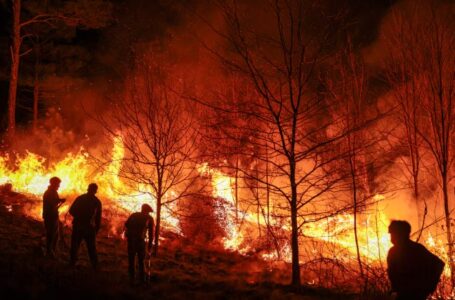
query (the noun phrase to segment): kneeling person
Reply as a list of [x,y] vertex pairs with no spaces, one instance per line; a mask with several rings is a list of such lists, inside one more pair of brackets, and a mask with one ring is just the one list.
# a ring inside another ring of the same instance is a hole
[[141,212],[136,212],[130,215],[125,224],[125,230],[128,246],[128,251],[129,273],[131,283],[134,283],[135,273],[135,257],[138,256],[138,266],[139,278],[142,283],[145,279],[144,274],[144,261],[146,248],[146,236],[148,233],[148,251],[150,251],[152,246],[154,223],[153,219],[149,214],[154,210],[147,204],[143,204],[141,208]]

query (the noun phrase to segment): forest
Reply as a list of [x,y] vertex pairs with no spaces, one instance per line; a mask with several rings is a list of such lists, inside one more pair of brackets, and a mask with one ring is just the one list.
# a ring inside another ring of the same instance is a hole
[[[455,286],[454,209],[455,179],[455,3],[450,0],[311,0],[153,0],[0,0],[0,254],[2,289],[22,299],[96,297],[118,299],[191,299],[391,299],[386,256],[392,245],[388,229],[391,220],[407,220],[411,225],[411,237],[446,262],[440,282],[430,299],[453,299]],[[101,229],[97,237],[101,273],[92,274],[85,259],[75,273],[66,269],[71,223],[69,206],[94,181],[99,187],[97,195],[103,204]],[[125,222],[131,213],[139,211],[145,202],[153,208],[154,230],[152,250],[145,262],[152,286],[137,289],[127,286]],[[59,209],[61,226],[57,259],[49,262],[44,255],[43,195],[53,175],[61,179],[59,194],[67,200]]]

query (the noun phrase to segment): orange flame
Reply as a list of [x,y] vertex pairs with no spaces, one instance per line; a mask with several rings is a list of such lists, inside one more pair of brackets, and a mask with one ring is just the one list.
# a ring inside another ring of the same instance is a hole
[[[120,174],[125,151],[121,138],[113,140],[113,146],[111,163],[101,173],[90,167],[89,154],[82,148],[76,153],[69,153],[60,161],[46,168],[46,159],[36,154],[27,151],[25,155],[15,157],[14,162],[8,155],[0,156],[0,185],[11,183],[16,191],[36,197],[41,197],[48,185],[49,179],[53,176],[59,176],[62,180],[59,192],[63,197],[71,196],[84,193],[89,182],[98,182],[101,188],[99,192],[102,199],[111,199],[118,206],[128,211],[138,211],[143,203],[148,203],[152,206],[156,206],[156,201],[148,187],[142,186],[133,188],[122,181]],[[222,209],[227,212],[226,229],[227,236],[222,240],[225,248],[243,253],[249,250],[244,233],[236,220],[235,213],[236,200],[233,191],[234,179],[219,170],[210,167],[206,162],[198,166],[198,171],[202,174],[210,175],[213,189],[213,197],[225,199]],[[388,250],[391,246],[390,239],[387,228],[390,220],[383,210],[377,209],[369,215],[358,217],[358,240],[360,254],[363,260],[367,260],[371,263],[384,262]],[[350,253],[348,259],[354,259],[357,252],[353,228],[354,216],[348,213],[344,213],[317,222],[305,224],[302,230],[310,238],[333,244],[345,249]],[[428,234],[425,243],[427,247],[445,260],[446,264],[445,275],[450,276],[446,245],[444,241]],[[164,207],[162,213],[164,226],[176,232],[180,233],[179,220]],[[256,213],[240,210],[238,213],[243,221],[252,224],[259,222],[259,226],[265,226],[265,219]],[[291,261],[291,247],[285,243],[280,251],[283,261]],[[29,208],[27,214],[36,219],[41,219],[41,205]],[[262,253],[262,258],[269,260],[277,260],[276,252]],[[65,213],[69,207],[68,202],[60,208],[60,213]],[[385,197],[381,195],[376,195],[375,200],[380,203]],[[290,232],[290,225],[283,225],[281,229]],[[280,223],[272,218],[269,223],[274,226]],[[176,193],[172,191],[164,197],[175,197]],[[12,207],[7,207],[7,211],[12,211]],[[138,194],[137,190],[144,191]]]
[[225,249],[233,250],[242,252],[247,250],[239,248],[243,241],[243,235],[236,224],[235,217],[235,199],[232,186],[233,186],[234,180],[220,171],[209,167],[207,163],[203,164],[199,165],[198,170],[202,174],[211,175],[213,191],[213,197],[226,199],[227,203],[222,209],[228,212],[227,217],[226,231],[227,235],[223,240]]
[[[62,180],[60,185],[59,194],[63,197],[78,195],[86,192],[87,187],[90,182],[96,182],[100,186],[99,195],[102,199],[109,199],[114,201],[115,205],[128,211],[139,211],[142,204],[148,202],[152,207],[156,206],[156,201],[149,189],[145,186],[140,186],[135,189],[123,182],[119,176],[125,151],[121,138],[115,138],[113,144],[111,163],[101,172],[97,172],[90,162],[88,153],[82,148],[76,153],[68,153],[65,158],[50,167],[46,167],[46,159],[36,154],[27,151],[25,155],[15,157],[13,168],[9,167],[11,160],[9,156],[0,157],[0,185],[11,183],[15,191],[34,197],[41,197],[48,185],[50,177],[57,176]],[[164,226],[171,230],[179,232],[180,230],[178,221],[167,209],[163,208],[162,215]],[[36,219],[41,220],[42,208],[40,204],[26,211],[30,216]],[[66,204],[60,208],[60,212],[65,214],[70,205]],[[176,195],[171,192],[165,197],[172,197]],[[138,194],[137,189],[144,192]]]

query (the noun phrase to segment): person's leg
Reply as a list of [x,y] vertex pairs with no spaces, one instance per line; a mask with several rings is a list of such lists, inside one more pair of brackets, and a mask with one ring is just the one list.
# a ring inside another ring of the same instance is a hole
[[60,220],[56,219],[53,225],[54,225],[53,232],[52,242],[51,247],[52,247],[52,251],[54,254],[55,256],[56,252],[57,244],[59,237],[58,238],[59,225],[59,221]]
[[46,255],[52,257],[55,255],[55,249],[56,237],[57,225],[55,221],[56,220],[50,219],[49,218],[44,220],[46,232]]
[[135,257],[136,253],[134,245],[134,240],[130,239],[129,238],[127,242],[128,262],[128,270],[130,281],[132,284],[134,282],[135,264]]
[[86,231],[85,235],[85,239],[89,256],[92,265],[94,269],[96,269],[98,265],[98,260],[96,248],[96,234],[95,229],[90,229]]
[[145,278],[144,269],[145,248],[145,243],[143,239],[137,241],[137,245],[138,261],[138,270],[140,282],[144,282]]
[[76,264],[78,252],[80,245],[80,244],[82,240],[81,230],[73,227],[73,229],[71,239],[70,258],[70,265],[74,266]]
[[52,233],[50,225],[50,220],[48,219],[44,219],[44,223],[46,238],[46,255],[49,255],[52,241],[51,235]]

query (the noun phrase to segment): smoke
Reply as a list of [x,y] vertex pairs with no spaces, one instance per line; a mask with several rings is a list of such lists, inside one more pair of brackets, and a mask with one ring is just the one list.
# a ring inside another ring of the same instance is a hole
[[399,26],[403,26],[403,21],[413,23],[418,26],[426,26],[428,20],[429,12],[433,7],[439,12],[447,12],[454,11],[455,7],[453,1],[441,0],[432,0],[428,1],[424,0],[401,0],[394,4],[388,11],[381,20],[378,27],[378,34],[376,39],[370,44],[363,48],[363,52],[365,60],[371,68],[379,69],[383,67],[383,62],[390,58],[390,54],[394,52],[392,37],[400,31],[413,29]]
[[[384,17],[381,22],[377,39],[370,45],[363,49],[364,57],[370,69],[374,70],[376,75],[387,78],[387,70],[390,66],[390,62],[401,59],[400,55],[407,54],[408,63],[416,62],[415,66],[405,68],[411,73],[407,81],[395,86],[383,85],[382,94],[377,100],[377,104],[380,109],[397,105],[397,94],[406,92],[404,84],[408,84],[416,89],[422,87],[422,91],[414,91],[411,95],[422,102],[425,98],[424,83],[420,75],[426,71],[425,67],[417,64],[431,63],[431,58],[426,56],[430,41],[424,35],[429,33],[423,29],[428,28],[430,21],[445,23],[446,13],[455,10],[454,2],[446,1],[418,1],[404,0],[395,4]],[[410,171],[412,163],[406,145],[406,132],[403,124],[403,120],[399,120],[400,116],[395,115],[388,118],[377,127],[380,128],[389,128],[389,132],[385,134],[386,140],[383,145],[389,155],[388,162],[380,172],[376,172],[375,181],[386,187],[391,191],[383,205],[388,216],[392,219],[405,219],[411,222],[414,232],[421,228],[425,217],[425,229],[434,233],[441,226],[433,226],[442,220],[443,211],[439,172],[432,154],[424,142],[419,146],[421,158],[418,188],[419,192],[419,200],[415,201]],[[435,13],[436,19],[429,20]],[[423,117],[419,122],[423,124]]]

